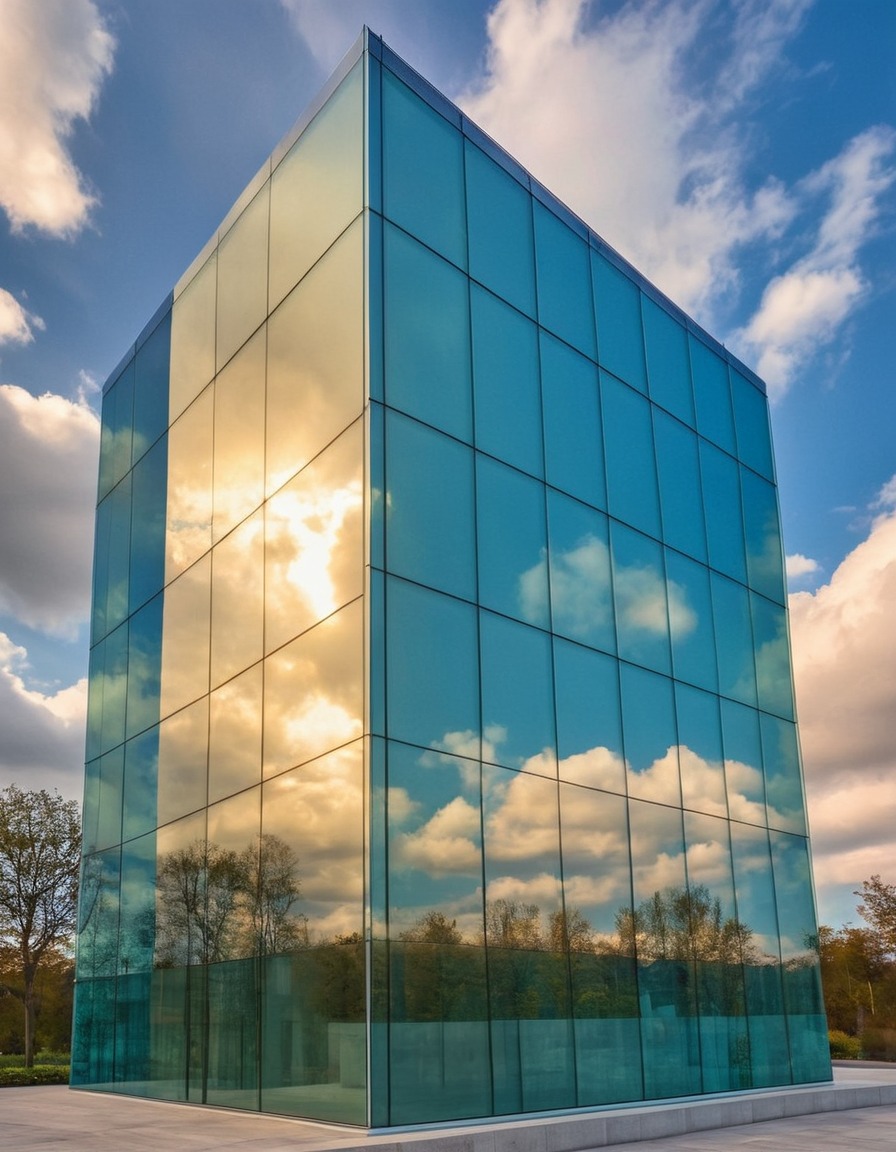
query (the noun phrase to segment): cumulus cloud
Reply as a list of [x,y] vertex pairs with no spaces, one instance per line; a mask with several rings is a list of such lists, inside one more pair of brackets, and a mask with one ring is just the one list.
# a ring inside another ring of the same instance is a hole
[[893,703],[896,698],[896,651],[892,642],[892,622],[896,613],[896,511],[890,498],[896,489],[896,476],[882,490],[875,504],[887,509],[873,520],[869,535],[842,561],[829,582],[813,593],[796,591],[790,598],[794,669],[817,883],[822,894],[846,883],[855,887],[892,855],[893,829],[896,825],[896,797],[892,784],[896,767],[896,725]]
[[31,342],[34,337],[33,328],[44,329],[44,323],[42,319],[24,308],[14,296],[4,289],[0,287],[0,346],[6,343],[23,345]]
[[72,638],[89,611],[96,467],[100,422],[89,406],[49,393],[36,397],[18,386],[0,384],[0,456],[4,471],[4,498],[0,503],[0,610],[15,616],[30,627],[61,637]]
[[0,202],[15,233],[31,225],[52,235],[69,235],[83,227],[96,200],[73,161],[66,145],[78,120],[87,120],[93,111],[102,82],[112,69],[114,42],[93,0],[2,0],[3,35],[0,39]]
[[808,575],[816,574],[819,570],[819,566],[818,562],[799,553],[786,556],[786,573],[788,580],[796,580]]

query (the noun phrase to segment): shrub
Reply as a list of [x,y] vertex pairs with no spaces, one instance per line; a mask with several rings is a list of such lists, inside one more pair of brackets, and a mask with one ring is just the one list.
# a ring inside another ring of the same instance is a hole
[[16,1068],[0,1067],[0,1087],[18,1087],[34,1085],[61,1084],[68,1084],[69,1078],[69,1067],[61,1065],[41,1065],[28,1069],[21,1067]]
[[841,1030],[830,1030],[829,1035],[830,1054],[832,1059],[859,1059],[863,1051],[862,1041],[859,1037],[851,1036]]
[[867,1028],[862,1032],[861,1039],[863,1054],[866,1059],[889,1061],[896,1061],[896,1029],[890,1028]]

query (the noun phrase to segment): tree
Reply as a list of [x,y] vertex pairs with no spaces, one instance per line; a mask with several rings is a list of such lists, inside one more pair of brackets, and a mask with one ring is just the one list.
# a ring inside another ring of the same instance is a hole
[[896,955],[896,885],[884,883],[879,875],[875,874],[868,880],[863,881],[862,889],[853,893],[863,898],[857,909],[859,913],[872,927],[878,938],[883,949],[887,954]]
[[80,823],[77,803],[44,791],[27,791],[11,785],[0,792],[0,948],[8,959],[15,959],[16,978],[5,984],[6,991],[21,1001],[25,1016],[25,1066],[33,1066],[36,1022],[40,1004],[36,982],[42,963],[70,942],[75,927],[80,853]]

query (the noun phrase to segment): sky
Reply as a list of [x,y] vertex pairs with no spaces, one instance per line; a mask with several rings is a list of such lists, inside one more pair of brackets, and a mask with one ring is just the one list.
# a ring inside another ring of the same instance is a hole
[[0,786],[51,787],[79,800],[82,786],[90,577],[101,385],[240,193],[367,23],[648,277],[764,378],[769,388],[789,582],[794,666],[820,919],[828,924],[859,923],[853,891],[873,873],[896,879],[896,351],[896,3],[885,0],[361,0],[0,0],[0,610]]

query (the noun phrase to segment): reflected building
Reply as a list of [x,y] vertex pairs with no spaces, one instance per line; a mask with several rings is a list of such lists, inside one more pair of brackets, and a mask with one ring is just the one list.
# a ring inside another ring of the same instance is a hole
[[104,391],[97,522],[73,1084],[378,1127],[608,1105],[830,1079],[807,833],[792,694],[781,542],[766,396],[761,383],[367,30],[314,106],[266,164],[111,377]]

